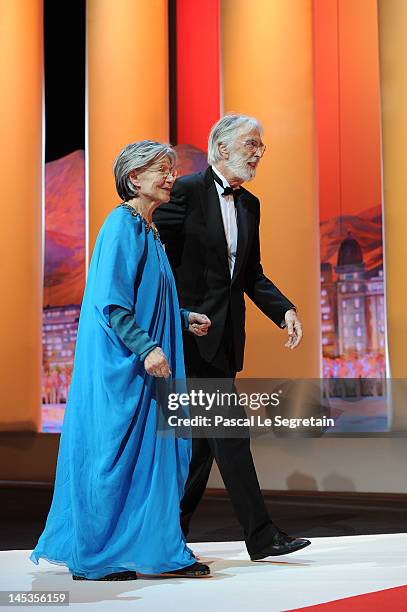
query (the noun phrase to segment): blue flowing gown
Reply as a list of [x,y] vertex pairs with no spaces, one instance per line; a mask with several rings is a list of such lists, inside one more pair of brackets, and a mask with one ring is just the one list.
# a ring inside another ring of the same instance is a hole
[[155,379],[147,374],[140,358],[128,350],[110,326],[109,313],[111,305],[119,305],[133,312],[135,320],[162,348],[168,359],[173,379],[185,378],[180,312],[174,279],[163,246],[139,216],[120,205],[110,213],[99,232],[89,270],[79,323],[72,381],[61,434],[53,499],[44,531],[29,559],[38,564],[39,558],[67,566],[72,573],[88,578],[98,578],[110,573],[129,570],[154,574],[189,566],[196,561],[186,544],[180,526],[180,502],[188,472],[191,450],[191,440],[156,434]]

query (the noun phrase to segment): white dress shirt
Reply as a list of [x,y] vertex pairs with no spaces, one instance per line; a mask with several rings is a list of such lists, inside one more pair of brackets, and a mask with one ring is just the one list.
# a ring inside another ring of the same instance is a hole
[[221,179],[224,187],[214,181],[218,193],[227,246],[228,252],[228,261],[231,279],[232,277],[235,264],[237,249],[238,228],[237,227],[237,213],[232,194],[226,196],[222,195],[224,188],[230,185],[226,179],[213,165],[212,167],[213,172]]

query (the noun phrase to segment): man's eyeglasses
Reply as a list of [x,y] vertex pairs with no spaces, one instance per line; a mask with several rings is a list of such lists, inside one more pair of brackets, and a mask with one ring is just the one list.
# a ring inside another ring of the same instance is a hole
[[260,142],[260,143],[256,140],[254,140],[250,139],[242,142],[248,152],[248,153],[253,154],[259,151],[259,156],[261,157],[263,156],[266,149],[266,145],[264,143]]

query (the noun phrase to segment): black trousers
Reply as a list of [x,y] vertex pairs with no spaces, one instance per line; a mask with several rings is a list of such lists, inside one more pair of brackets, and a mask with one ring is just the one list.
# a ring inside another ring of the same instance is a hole
[[[250,555],[260,552],[267,548],[278,529],[272,521],[267,511],[258,481],[250,448],[250,438],[214,438],[209,436],[204,438],[193,438],[192,443],[192,455],[188,477],[183,498],[181,502],[181,526],[183,533],[187,536],[191,519],[205,491],[213,462],[215,460],[239,521],[243,529],[247,549]],[[193,337],[185,334],[184,345],[187,378],[226,378],[235,379],[236,373],[234,362],[232,335],[227,327],[217,355],[211,365],[203,360],[198,351]]]

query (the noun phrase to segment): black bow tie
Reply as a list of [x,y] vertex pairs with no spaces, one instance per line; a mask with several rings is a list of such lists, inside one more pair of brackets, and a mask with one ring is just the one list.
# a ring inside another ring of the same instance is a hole
[[223,192],[222,195],[225,196],[230,195],[234,196],[235,194],[235,190],[233,190],[233,188],[229,186],[225,187]]
[[228,186],[224,187],[223,183],[219,176],[214,172],[212,170],[212,173],[214,181],[218,183],[224,190],[222,193],[223,196],[232,195],[234,200],[235,205],[236,203],[237,197],[239,196],[242,191],[241,188],[239,188],[233,189],[232,187]]

